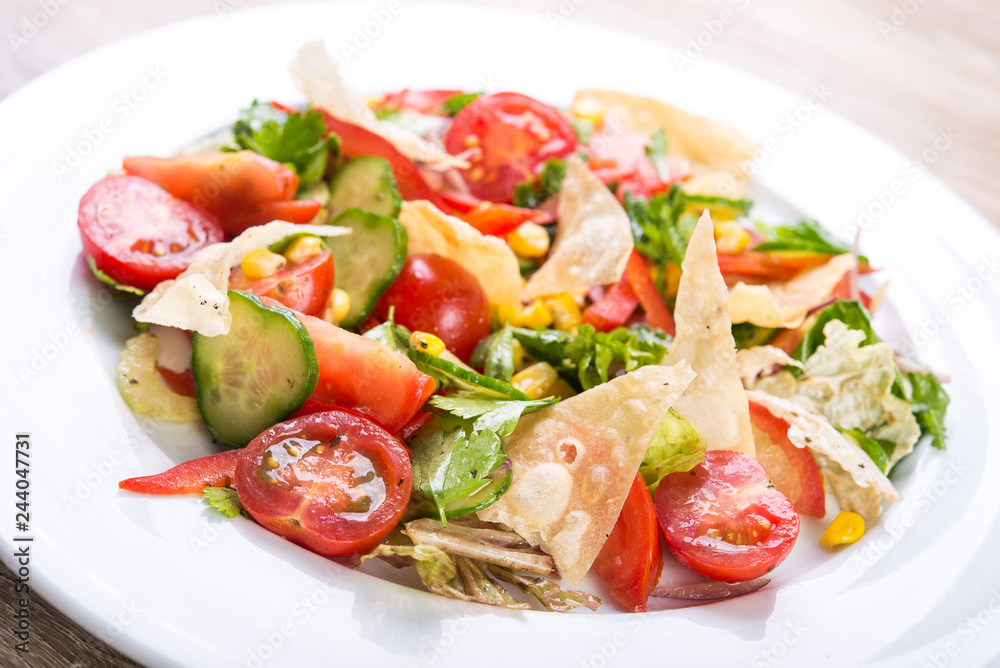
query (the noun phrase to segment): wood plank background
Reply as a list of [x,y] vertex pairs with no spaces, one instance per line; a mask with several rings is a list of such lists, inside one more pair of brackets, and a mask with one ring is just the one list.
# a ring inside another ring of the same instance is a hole
[[[499,5],[543,14],[574,6],[571,18],[632,32],[683,47],[726,9],[739,8],[738,16],[705,50],[704,54],[798,91],[820,84],[836,92],[827,106],[891,143],[907,155],[919,154],[945,129],[958,134],[958,141],[929,169],[1000,227],[1000,190],[993,180],[1000,175],[1000,5],[994,0],[828,0],[822,3],[785,0],[511,0],[507,2],[464,2]],[[0,99],[42,73],[99,46],[146,29],[215,12],[219,0],[46,0],[4,0],[0,7]],[[35,596],[30,656],[12,650],[13,581],[7,569],[0,570],[0,666],[97,666],[115,668],[136,665]],[[60,7],[28,41],[17,43],[26,22],[46,5]],[[229,6],[248,7],[280,3],[266,0],[230,0]]]

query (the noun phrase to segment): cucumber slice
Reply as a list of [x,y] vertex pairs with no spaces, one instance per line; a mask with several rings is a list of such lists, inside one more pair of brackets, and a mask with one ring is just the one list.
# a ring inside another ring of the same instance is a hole
[[333,221],[333,225],[350,228],[353,232],[349,235],[328,238],[328,244],[333,254],[335,270],[335,287],[346,291],[350,297],[350,308],[346,317],[341,322],[339,326],[350,329],[361,323],[398,275],[405,263],[407,252],[407,239],[406,230],[397,220],[355,208],[346,210]]
[[420,370],[437,379],[445,379],[455,390],[465,390],[483,393],[498,397],[526,401],[530,401],[530,397],[507,383],[481,375],[462,365],[457,364],[445,359],[412,348],[408,350],[408,355]]
[[505,476],[492,479],[488,484],[468,497],[448,503],[445,508],[446,518],[450,520],[472,514],[488,507],[497,501],[508,489],[512,481],[512,471],[508,470]]
[[337,171],[331,179],[329,209],[333,219],[350,208],[359,208],[382,216],[397,217],[400,211],[401,199],[390,165],[385,159],[374,156],[362,156],[353,159]]
[[195,333],[192,340],[193,356],[192,360],[198,408],[208,429],[217,440],[230,446],[243,447],[265,429],[283,420],[300,407],[315,389],[318,379],[318,365],[314,345],[305,327],[288,308],[266,306],[254,295],[238,291],[229,291],[232,324],[229,334],[211,337]]

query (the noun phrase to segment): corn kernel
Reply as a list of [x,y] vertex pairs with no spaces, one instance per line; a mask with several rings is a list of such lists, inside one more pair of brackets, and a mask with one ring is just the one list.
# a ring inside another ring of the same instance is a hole
[[574,299],[568,294],[565,293],[544,299],[543,302],[545,306],[549,311],[556,328],[560,330],[570,332],[576,328],[579,324],[581,319],[581,311],[580,307]]
[[559,379],[558,373],[552,366],[545,362],[539,362],[527,367],[513,376],[510,384],[533,399],[540,399],[550,395],[552,389]]
[[547,327],[553,323],[553,316],[541,300],[534,300],[532,303],[522,308],[516,322],[517,326],[528,328]]
[[543,226],[526,221],[506,236],[506,240],[515,254],[522,258],[535,259],[543,257],[548,253],[550,242],[549,234]]
[[741,252],[748,246],[750,239],[750,233],[738,223],[734,221],[725,221],[715,225],[715,235],[717,248],[718,252],[730,254],[736,254]]
[[681,275],[682,274],[681,270],[677,265],[669,264],[666,268],[666,280],[664,297],[667,299],[672,299],[676,297],[678,291]]
[[858,514],[851,512],[841,512],[837,516],[819,539],[821,546],[831,548],[843,545],[853,544],[862,537],[865,531],[864,519]]
[[270,276],[285,268],[287,264],[287,260],[284,256],[272,252],[266,248],[260,248],[250,252],[245,256],[241,263],[241,268],[248,278],[254,279],[265,278]]
[[294,264],[299,264],[322,252],[323,248],[323,243],[319,237],[308,235],[303,235],[294,240],[282,251],[282,255],[289,261]]
[[519,368],[523,365],[525,353],[524,348],[520,341],[516,338],[513,338],[512,345],[514,366],[515,370]]
[[596,126],[600,125],[603,119],[604,113],[604,107],[597,99],[590,97],[579,97],[573,106],[572,111],[577,117],[591,121]]
[[566,381],[560,377],[547,392],[546,397],[557,397],[561,400],[569,398],[577,394],[576,390]]
[[409,338],[409,342],[412,347],[416,349],[434,356],[439,356],[445,349],[445,344],[440,338],[430,333],[418,331],[414,331]]
[[501,304],[493,306],[496,320],[502,325],[508,323],[515,326],[518,322],[519,316],[519,311],[516,306],[508,304]]
[[345,318],[350,310],[351,304],[351,299],[349,293],[339,288],[335,288],[332,293],[329,301],[330,311],[330,319],[333,324],[337,324]]

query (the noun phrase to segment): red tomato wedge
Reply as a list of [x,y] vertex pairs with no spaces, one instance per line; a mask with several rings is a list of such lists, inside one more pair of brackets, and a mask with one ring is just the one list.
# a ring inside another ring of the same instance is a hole
[[320,202],[313,200],[283,200],[263,202],[248,210],[232,214],[227,219],[227,231],[231,234],[236,235],[251,227],[262,225],[277,220],[300,224],[308,224],[318,213],[322,207]]
[[433,189],[425,180],[414,163],[387,140],[365,128],[339,119],[321,109],[328,129],[340,137],[342,153],[350,157],[354,157],[371,155],[383,158],[389,163],[401,195],[406,200],[428,200],[444,211],[450,210],[438,192]]
[[530,97],[516,93],[503,92],[479,97],[457,114],[445,134],[444,140],[446,151],[458,155],[474,147],[469,158],[470,167],[462,173],[471,192],[479,198],[499,203],[511,203],[515,185],[534,180],[545,160],[564,157],[576,149],[576,135],[569,123],[557,110]]
[[419,90],[405,89],[398,92],[388,94],[372,107],[376,110],[388,110],[411,111],[423,114],[441,115],[442,111],[442,105],[448,100],[463,93],[461,90]]
[[232,485],[235,469],[242,450],[229,450],[182,463],[162,473],[156,475],[132,478],[119,482],[119,488],[131,492],[154,495],[170,495],[201,494],[205,487],[223,487]]
[[690,471],[670,474],[662,479],[656,493],[655,506],[661,530],[670,550],[680,562],[695,572],[713,579],[732,583],[751,580],[770,572],[786,558],[798,535],[799,519],[790,501],[769,482],[764,468],[753,457],[733,451],[713,450],[707,452],[702,462]]
[[483,234],[503,237],[516,229],[525,222],[531,222],[537,224],[546,224],[554,221],[554,217],[550,213],[538,210],[517,207],[507,204],[500,204],[483,201],[470,211],[456,214]]
[[656,586],[662,571],[663,560],[656,514],[652,497],[641,476],[637,475],[630,490],[617,522],[592,567],[596,575],[610,585],[613,598],[631,612],[645,612],[650,591]]
[[624,325],[633,314],[639,303],[626,275],[619,282],[611,286],[600,299],[586,308],[581,316],[581,323],[591,325],[597,332],[607,332]]
[[376,303],[375,314],[383,320],[387,320],[390,307],[394,307],[394,321],[412,330],[432,333],[442,339],[448,349],[464,361],[468,361],[477,343],[491,333],[491,328],[488,298],[474,275],[455,261],[438,255],[417,255],[408,259],[394,282]]
[[265,430],[244,449],[236,465],[235,486],[243,506],[259,524],[280,536],[324,556],[337,557],[367,552],[394,528],[405,510],[411,492],[412,476],[408,452],[403,443],[373,421],[352,411],[334,410],[289,420]]
[[646,315],[647,321],[650,326],[664,331],[673,337],[675,333],[675,324],[673,316],[656,287],[651,277],[644,258],[637,251],[633,250],[626,266],[625,275],[633,292]]
[[306,327],[315,347],[319,368],[319,379],[313,397],[316,401],[357,410],[371,417],[391,433],[399,431],[419,410],[434,391],[435,383],[431,377],[419,371],[407,357],[375,341],[350,332],[317,318],[302,314],[295,314]]
[[210,214],[172,196],[154,183],[142,178],[131,176],[112,176],[103,179],[90,188],[81,200],[79,207],[78,226],[85,254],[93,259],[98,269],[119,283],[149,291],[162,281],[174,278],[187,268],[193,255],[201,248],[223,240],[223,231],[218,221]]
[[791,251],[771,252],[744,251],[738,254],[719,253],[718,257],[720,269],[724,276],[729,277],[734,275],[782,281],[790,279],[804,269],[820,265],[828,261],[829,256],[810,252]]
[[818,518],[825,517],[825,496],[821,475],[812,455],[807,449],[795,447],[788,438],[789,422],[774,416],[764,407],[751,401],[749,405],[757,458],[775,487],[790,500],[796,510],[802,515]]
[[208,211],[218,218],[227,233],[235,235],[242,231],[240,217],[262,203],[293,199],[299,183],[298,175],[287,167],[251,151],[208,153],[184,155],[171,158],[145,157],[125,157],[123,167],[128,174],[142,177],[162,186],[170,194]]
[[323,249],[320,253],[313,255],[301,263],[291,265],[266,278],[249,279],[239,266],[232,270],[229,285],[230,289],[248,291],[260,296],[269,297],[291,309],[307,315],[320,316],[325,308],[334,284],[335,269],[332,255],[329,250]]

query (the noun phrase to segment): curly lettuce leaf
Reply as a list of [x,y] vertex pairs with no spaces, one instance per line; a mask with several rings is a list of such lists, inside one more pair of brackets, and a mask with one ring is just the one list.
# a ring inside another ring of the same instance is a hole
[[689,471],[702,461],[707,447],[707,441],[703,434],[675,410],[671,408],[660,423],[643,458],[639,471],[651,493],[655,493],[661,479],[672,473]]

